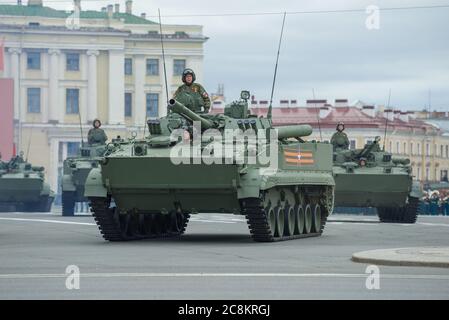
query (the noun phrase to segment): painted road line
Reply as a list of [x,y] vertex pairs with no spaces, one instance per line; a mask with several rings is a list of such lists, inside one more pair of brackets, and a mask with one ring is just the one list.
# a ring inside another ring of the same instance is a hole
[[[233,278],[247,277],[254,278],[261,277],[284,278],[366,278],[369,274],[325,273],[82,273],[81,271],[80,277],[85,278],[129,278],[133,277],[150,278],[171,278],[169,277],[178,278]],[[394,274],[382,274],[379,276],[383,279],[425,280],[449,281],[449,275],[422,275],[418,274],[414,275]],[[66,278],[68,274],[57,273],[59,274],[0,274],[0,280],[5,279],[27,279],[50,278]]]
[[51,223],[60,224],[64,224],[83,225],[96,226],[96,224],[94,223],[65,221],[58,220],[38,219],[15,218],[8,218],[0,217],[0,220],[15,221],[34,222]]

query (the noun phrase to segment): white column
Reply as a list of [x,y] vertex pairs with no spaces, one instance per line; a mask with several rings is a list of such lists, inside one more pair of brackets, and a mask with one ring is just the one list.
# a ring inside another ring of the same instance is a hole
[[14,119],[18,120],[19,118],[20,113],[19,96],[20,92],[19,88],[20,68],[20,59],[21,49],[17,48],[9,48],[8,51],[11,55],[10,59],[11,61],[11,66],[10,73],[14,81]]
[[49,103],[48,120],[52,122],[56,122],[59,120],[59,116],[60,110],[57,109],[62,109],[65,107],[60,102],[59,95],[60,97],[59,86],[59,63],[60,65],[59,58],[62,51],[55,49],[49,49],[48,51],[50,63],[49,61]]
[[88,83],[87,96],[88,94],[87,101],[87,121],[91,122],[92,121],[97,118],[97,58],[99,54],[99,50],[87,50],[88,62]]
[[[167,102],[165,80],[163,62],[162,55],[160,58],[160,69],[162,90],[159,96],[159,117],[167,116]],[[173,58],[170,56],[165,56],[165,61],[166,69],[167,83],[169,100],[173,95],[174,91],[172,87],[173,69]]]
[[136,126],[144,124],[146,111],[145,84],[146,67],[145,60],[144,56],[140,55],[134,57],[134,63],[135,78],[134,87],[135,85],[134,94],[134,107],[135,105],[134,112],[134,123]]
[[124,123],[124,92],[125,88],[124,83],[124,50],[109,50],[109,95],[108,93],[109,100],[108,113],[109,117],[108,122],[110,124],[120,124]]

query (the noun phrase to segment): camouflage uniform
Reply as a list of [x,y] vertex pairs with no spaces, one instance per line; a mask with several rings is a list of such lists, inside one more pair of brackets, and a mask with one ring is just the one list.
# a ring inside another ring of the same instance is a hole
[[[344,150],[348,150],[349,148],[350,143],[346,133],[343,132],[344,128],[344,124],[342,123],[338,123],[337,126],[337,132],[334,133],[330,141],[333,146],[333,150],[335,151]],[[343,129],[341,131],[338,129],[339,125],[343,125]]]
[[[194,83],[195,79],[195,73],[190,69],[186,69],[183,73],[182,79],[184,84],[180,86],[177,90],[174,95],[174,99],[175,99],[190,109],[195,112],[201,112],[203,107],[205,113],[209,112],[211,101],[209,96],[203,86],[197,83]],[[193,79],[191,84],[187,84],[185,78],[189,74],[191,74]]]
[[[97,128],[95,128],[95,126],[89,130],[88,135],[88,143],[89,145],[100,144],[105,144],[108,138],[103,129]],[[100,122],[100,126],[101,126],[101,122],[97,119],[93,121],[93,124],[94,126],[96,121]]]

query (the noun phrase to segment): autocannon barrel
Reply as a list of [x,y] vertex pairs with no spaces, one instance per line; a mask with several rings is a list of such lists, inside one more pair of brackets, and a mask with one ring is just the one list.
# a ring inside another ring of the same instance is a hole
[[360,157],[365,157],[373,151],[376,146],[378,146],[378,145],[380,141],[380,137],[378,136],[376,136],[373,142],[370,143],[365,145],[365,147],[360,151],[359,156]]
[[185,106],[174,99],[170,99],[169,102],[169,109],[173,112],[177,113],[187,119],[193,122],[194,121],[200,121],[203,128],[208,129],[214,127],[214,123],[211,121],[202,117],[198,114],[189,109]]
[[278,139],[292,138],[297,137],[302,137],[311,135],[313,129],[310,125],[304,124],[306,125],[296,125],[284,126],[276,127],[276,128],[278,135]]
[[397,165],[398,164],[404,165],[408,165],[410,164],[410,160],[409,158],[401,157],[392,157],[392,162]]

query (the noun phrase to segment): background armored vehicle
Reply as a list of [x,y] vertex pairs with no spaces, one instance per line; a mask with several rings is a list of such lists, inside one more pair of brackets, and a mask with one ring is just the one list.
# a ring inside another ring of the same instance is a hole
[[51,211],[52,203],[54,199],[54,193],[50,190],[50,186],[44,180],[44,167],[33,166],[23,159],[22,155],[13,157],[9,162],[2,162],[0,165],[0,211],[13,211],[36,212],[47,212]]
[[83,145],[80,149],[77,157],[69,157],[64,161],[62,183],[62,214],[65,216],[69,216],[74,215],[75,205],[76,202],[87,202],[87,198],[84,197],[84,186],[88,175],[91,169],[99,166],[99,161],[101,160],[106,148],[106,145]]
[[339,150],[334,153],[334,176],[336,185],[335,194],[335,207],[376,207],[381,222],[415,223],[417,218],[419,201],[422,194],[419,182],[413,180],[409,158],[394,157],[389,153],[381,150],[379,146],[380,137],[376,137],[374,141],[365,145],[364,149],[346,150]]
[[[253,239],[257,241],[273,241],[321,235],[328,216],[333,210],[334,182],[332,174],[332,149],[329,143],[304,142],[300,137],[311,135],[312,129],[309,125],[286,126],[273,129],[271,119],[249,115],[248,104],[249,92],[243,91],[240,100],[232,103],[225,108],[224,114],[197,114],[185,106],[191,102],[187,97],[183,103],[170,99],[168,116],[148,121],[149,136],[142,140],[132,139],[125,142],[118,142],[108,148],[100,168],[92,169],[86,182],[86,195],[89,199],[93,215],[105,240],[116,241],[181,235],[185,230],[191,213],[211,213],[238,214],[246,216]],[[246,143],[241,150],[234,150],[236,140],[223,138],[229,132],[238,134],[234,138],[252,137],[260,139],[257,144]],[[241,155],[258,155],[257,160],[253,163],[238,160]],[[277,136],[273,141],[266,132],[276,132]],[[209,163],[212,158],[222,160],[221,163]],[[269,161],[262,163],[261,156],[265,156]],[[183,147],[187,147],[187,154],[183,153]],[[201,133],[201,138],[194,138]],[[225,152],[230,148],[232,153]]]

